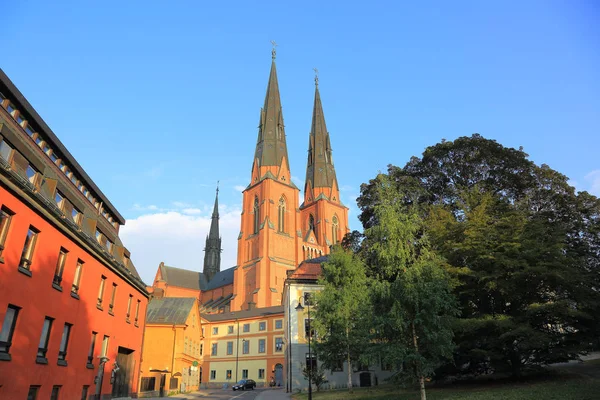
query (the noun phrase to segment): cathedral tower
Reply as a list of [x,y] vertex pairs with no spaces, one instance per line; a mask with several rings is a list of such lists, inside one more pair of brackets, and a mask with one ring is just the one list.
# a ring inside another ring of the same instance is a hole
[[288,157],[285,128],[279,90],[275,58],[275,49],[273,49],[271,67],[264,104],[260,114],[256,146],[251,175],[251,182],[243,192],[241,227],[238,239],[237,266],[234,275],[234,291],[236,295],[232,302],[232,311],[256,307],[266,307],[281,305],[281,291],[287,270],[294,269],[297,265],[299,254],[298,237],[300,233],[298,225],[299,189],[292,183]]
[[216,190],[216,196],[211,221],[209,233],[206,239],[204,263],[203,272],[207,280],[210,281],[214,276],[214,275],[220,271],[220,265],[222,248],[221,247],[221,238],[219,234],[219,224],[218,201],[218,186]]

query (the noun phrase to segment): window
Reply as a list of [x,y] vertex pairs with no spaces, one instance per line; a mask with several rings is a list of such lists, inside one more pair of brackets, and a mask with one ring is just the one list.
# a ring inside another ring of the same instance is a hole
[[265,331],[266,329],[266,322],[260,322],[259,325],[259,331]]
[[92,335],[91,342],[88,354],[87,363],[87,367],[89,368],[93,368],[93,360],[94,354],[95,344],[97,333],[98,332],[92,332]]
[[29,271],[31,265],[36,243],[39,232],[37,229],[30,225],[25,241],[21,257],[20,268]]
[[309,216],[309,224],[308,228],[309,232],[312,231],[314,232],[315,230],[315,226],[314,217],[311,213]]
[[243,354],[249,354],[249,345],[250,341],[248,340],[243,339]]
[[105,244],[107,249],[109,253],[111,253],[113,248],[113,244],[110,240],[106,239],[106,244]]
[[211,356],[217,356],[218,350],[218,343],[213,343],[212,346],[211,352]]
[[[314,336],[315,332],[314,327],[311,326],[312,319],[305,319],[305,336],[307,339],[310,335],[311,340]],[[309,334],[309,330],[310,328],[310,332]]]
[[30,137],[34,135],[35,131],[31,125],[29,123],[25,128],[26,133],[30,136]]
[[81,400],[87,400],[88,398],[89,385],[84,385],[83,388],[82,393]]
[[156,378],[154,377],[142,377],[141,380],[141,385],[140,390],[141,392],[154,391],[155,389],[155,384]]
[[112,291],[111,300],[109,306],[109,314],[113,314],[114,312],[114,305],[116,294],[117,288],[117,284],[113,283],[112,287]]
[[230,341],[228,342],[227,343],[227,355],[232,355],[233,353],[233,343],[234,342]]
[[34,185],[35,185],[36,181],[36,177],[38,173],[38,172],[33,166],[29,164],[27,167],[26,171],[26,175],[29,181]]
[[282,322],[284,321],[280,320],[276,320],[275,323],[275,329],[282,329]]
[[73,207],[71,214],[73,221],[74,222],[78,225],[80,224],[82,215],[81,211],[80,211],[75,207]]
[[57,190],[55,194],[55,201],[58,207],[62,210],[63,202],[65,197]]
[[229,380],[232,378],[232,370],[227,370],[226,373],[226,379]]
[[102,310],[102,305],[103,299],[104,289],[106,278],[105,276],[101,276],[101,280],[99,288],[97,303],[97,308],[98,308]]
[[200,346],[200,356],[204,355],[203,354],[203,343],[201,343]]
[[278,232],[284,233],[285,231],[285,222],[286,204],[285,200],[282,196],[279,201],[278,212]]
[[317,359],[315,354],[314,353],[309,356],[308,352],[307,354],[306,352],[306,368],[310,370],[318,369],[317,368]]
[[97,228],[95,232],[95,237],[99,244],[100,243],[101,243],[102,238],[102,234]]
[[131,305],[133,297],[134,296],[130,294],[128,300],[127,311],[126,316],[126,320],[129,321]]
[[102,347],[101,356],[105,357],[107,356],[109,341],[109,336],[106,336],[106,334],[103,338]]
[[235,326],[231,325],[229,326],[228,327],[228,334],[233,334],[234,332],[234,327]]
[[58,400],[59,398],[59,394],[61,387],[61,386],[54,385],[52,389],[50,400]]
[[[59,365],[67,365],[66,362],[66,358],[69,338],[72,325],[73,324],[65,323],[63,330],[60,346],[58,355]],[[60,362],[63,361],[63,363]]]
[[28,393],[27,400],[37,400],[37,395],[39,391],[40,387],[41,386],[30,386],[29,389]]
[[5,244],[9,229],[11,220],[14,213],[7,208],[3,206],[0,210],[0,257],[2,256],[2,252],[4,248],[4,244]]
[[11,103],[8,103],[6,107],[6,108],[8,112],[8,113],[12,115],[16,109],[14,107]]
[[337,216],[333,216],[332,221],[332,242],[333,244],[337,244],[338,242],[338,234],[339,224]]
[[49,317],[45,317],[41,335],[38,347],[37,358],[36,362],[47,364],[46,354],[48,349],[48,343],[51,330],[54,319]]
[[261,353],[265,353],[265,348],[266,340],[264,339],[259,339],[259,347],[258,352]]
[[243,369],[242,372],[242,377],[243,379],[247,379],[248,377],[248,371],[247,369]]
[[210,373],[210,378],[211,380],[215,380],[216,378],[216,370],[211,370]]
[[279,337],[275,338],[275,351],[277,352],[281,352],[283,349],[283,338]]
[[140,304],[140,300],[137,300],[136,308],[135,319],[135,324],[137,327],[139,312]]
[[213,327],[212,332],[213,335],[217,335],[218,333],[218,327]]
[[334,372],[342,372],[343,370],[343,360],[341,359],[337,359],[339,360],[334,361],[331,371]]
[[17,319],[20,308],[16,306],[9,304],[1,327],[0,334],[0,360],[7,360],[7,361],[11,359],[10,352],[10,348],[12,344],[12,339],[15,329]]
[[255,197],[254,204],[253,213],[254,211],[254,231],[253,229],[254,234],[257,234],[259,230],[260,216],[260,211],[258,197]]
[[78,259],[75,271],[74,278],[72,286],[71,291],[73,294],[77,295],[78,292],[80,287],[80,283],[83,264],[83,261],[79,260]]
[[16,119],[18,123],[19,124],[21,125],[25,120],[21,114],[19,114]]
[[258,378],[260,379],[264,379],[265,377],[265,369],[259,369],[258,372]]
[[12,154],[14,149],[13,148],[9,143],[4,140],[0,140],[0,157],[2,157],[5,161],[10,162],[10,158]]
[[62,248],[61,247],[58,257],[54,275],[53,282],[53,286],[58,287],[56,288],[61,288],[61,285],[63,273],[68,251],[66,249]]
[[244,324],[243,327],[243,332],[247,333],[248,332],[250,331],[250,324]]

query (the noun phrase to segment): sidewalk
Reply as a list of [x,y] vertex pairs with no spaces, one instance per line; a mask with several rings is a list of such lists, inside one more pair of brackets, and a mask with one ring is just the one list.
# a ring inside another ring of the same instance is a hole
[[287,400],[291,399],[291,393],[286,393],[284,389],[267,389],[263,391],[254,399],[257,400]]

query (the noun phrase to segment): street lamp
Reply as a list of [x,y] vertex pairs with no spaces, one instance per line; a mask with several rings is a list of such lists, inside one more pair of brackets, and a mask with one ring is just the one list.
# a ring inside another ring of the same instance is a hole
[[[311,342],[312,331],[311,329],[310,306],[310,301],[311,300],[307,301],[308,295],[304,299],[304,303],[307,309],[308,313],[308,357],[309,357],[308,376],[309,383],[308,390],[308,400],[312,400],[312,367]],[[295,309],[299,312],[304,310],[304,307],[302,305],[302,297],[300,297],[298,301],[298,305]]]

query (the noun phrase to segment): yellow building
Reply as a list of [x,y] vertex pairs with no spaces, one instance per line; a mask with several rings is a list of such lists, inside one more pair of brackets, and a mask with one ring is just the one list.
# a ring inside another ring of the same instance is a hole
[[199,389],[200,380],[200,369],[202,349],[201,334],[201,324],[197,298],[172,298],[154,298],[148,305],[144,343],[142,355],[140,390],[140,397],[148,397],[161,396],[176,392],[182,392]]
[[279,386],[283,385],[283,373],[284,351],[283,341],[284,331],[283,315],[281,306],[260,308],[230,313],[212,314],[203,314],[202,319],[204,334],[204,365],[210,369],[203,371],[204,379],[203,386],[210,387],[221,387],[248,378],[256,381],[258,387],[267,386],[272,379]]

